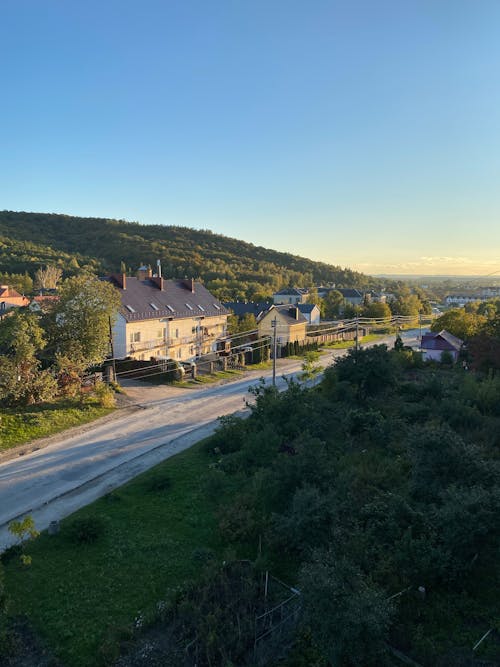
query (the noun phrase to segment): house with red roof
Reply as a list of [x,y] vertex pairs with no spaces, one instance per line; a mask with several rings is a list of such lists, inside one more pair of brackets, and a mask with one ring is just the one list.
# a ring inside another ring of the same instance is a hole
[[0,285],[0,314],[5,312],[11,308],[28,306],[30,302],[28,298],[18,292],[13,288],[6,285]]

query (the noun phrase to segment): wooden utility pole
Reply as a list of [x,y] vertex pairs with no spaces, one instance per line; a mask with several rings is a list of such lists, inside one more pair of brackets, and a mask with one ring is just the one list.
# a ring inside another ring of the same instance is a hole
[[109,336],[111,352],[112,361],[113,373],[113,381],[115,382],[117,381],[116,370],[116,366],[114,350],[113,336],[112,327],[111,317],[108,318],[109,326]]
[[272,319],[271,325],[273,328],[273,367],[272,382],[273,386],[276,386],[276,366],[277,344],[277,320],[276,315],[273,321]]

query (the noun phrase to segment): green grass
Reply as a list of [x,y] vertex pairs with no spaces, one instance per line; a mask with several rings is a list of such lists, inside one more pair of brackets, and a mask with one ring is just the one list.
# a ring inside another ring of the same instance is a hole
[[247,370],[267,370],[272,368],[272,360],[268,360],[270,361],[263,361],[259,363],[254,364],[250,364],[247,366]]
[[[345,341],[338,341],[330,343],[325,344],[324,347],[335,349],[348,349],[355,346],[355,340],[347,340]],[[360,338],[360,345],[375,341],[381,338],[383,336],[380,334],[374,334],[372,333]]]
[[[214,517],[203,492],[203,480],[209,461],[200,444],[168,460],[112,493],[76,513],[72,517],[100,516],[107,526],[104,536],[92,545],[74,545],[64,533],[70,519],[63,521],[60,535],[50,537],[45,532],[26,550],[32,557],[32,566],[23,568],[16,560],[6,564],[6,583],[13,613],[26,613],[36,630],[67,667],[92,667],[99,664],[104,645],[122,629],[130,628],[138,614],[151,616],[158,601],[167,599],[170,590],[197,576],[201,565],[192,555],[197,547],[209,547],[221,553],[223,547],[218,541]],[[167,476],[170,482],[166,490],[151,490],[151,484]]]
[[16,446],[42,437],[46,437],[72,427],[87,423],[111,412],[112,409],[100,407],[97,403],[82,404],[76,400],[66,400],[21,408],[3,408],[0,412],[0,451],[4,451]]
[[243,375],[244,371],[233,369],[229,369],[225,371],[218,371],[212,374],[199,374],[194,380],[190,380],[191,385],[195,386],[201,384],[211,384],[223,379],[229,379]]

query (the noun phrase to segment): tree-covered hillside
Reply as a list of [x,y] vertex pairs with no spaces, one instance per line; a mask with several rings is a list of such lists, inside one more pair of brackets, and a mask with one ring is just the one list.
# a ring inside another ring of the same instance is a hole
[[0,272],[34,273],[39,267],[48,263],[56,264],[71,274],[85,267],[95,272],[119,271],[123,261],[128,270],[134,271],[142,263],[155,265],[157,259],[161,259],[164,275],[175,277],[187,275],[201,279],[222,299],[251,298],[260,300],[286,284],[309,286],[315,283],[335,283],[339,286],[374,287],[377,283],[374,279],[351,270],[272,250],[203,230],[175,226],[147,225],[103,218],[84,218],[64,215],[2,211],[0,215]]

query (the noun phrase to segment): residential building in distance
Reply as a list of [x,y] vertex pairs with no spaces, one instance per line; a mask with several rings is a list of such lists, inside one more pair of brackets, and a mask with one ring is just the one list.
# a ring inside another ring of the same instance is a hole
[[7,285],[0,285],[0,316],[12,308],[16,308],[28,306],[30,302],[30,300],[13,288]]
[[423,335],[421,343],[422,357],[424,361],[434,360],[435,361],[441,361],[443,352],[450,353],[455,363],[457,361],[460,351],[463,345],[463,341],[445,330],[438,332],[430,332]]
[[387,294],[370,290],[364,294],[364,298],[367,302],[376,303],[387,303]]
[[273,303],[276,305],[288,304],[295,305],[301,303],[305,303],[307,299],[309,291],[307,288],[286,287],[273,294]]
[[114,356],[119,359],[129,357],[141,360],[169,358],[181,361],[188,361],[216,351],[218,342],[227,337],[227,321],[228,311],[202,284],[191,279],[179,280],[167,280],[160,276],[153,276],[150,267],[141,267],[137,273],[137,277],[131,277],[124,274],[115,274],[103,279],[112,283],[120,291],[121,307],[113,329],[113,348]]
[[297,341],[302,344],[306,339],[306,328],[308,321],[300,311],[298,306],[284,305],[274,305],[262,315],[258,321],[258,334],[260,338],[268,336],[272,339],[274,335],[273,321],[276,319],[276,336],[278,345],[281,346]]
[[253,314],[257,319],[273,305],[266,302],[237,301],[235,302],[224,302],[224,307],[240,318],[247,314]]
[[309,304],[298,304],[297,306],[299,310],[306,319],[309,324],[319,324],[321,316],[320,308],[315,304]]
[[344,288],[330,287],[318,286],[317,290],[319,297],[323,299],[332,291],[337,291],[342,294],[345,303],[357,306],[359,305],[363,305],[365,296],[365,294],[357,289],[353,288]]
[[454,294],[452,295],[447,295],[445,298],[445,303],[450,306],[457,306],[461,307],[466,304],[475,302],[480,301],[486,301],[494,297],[490,296],[485,296],[482,294]]

